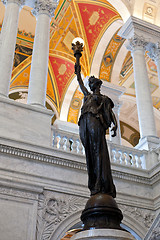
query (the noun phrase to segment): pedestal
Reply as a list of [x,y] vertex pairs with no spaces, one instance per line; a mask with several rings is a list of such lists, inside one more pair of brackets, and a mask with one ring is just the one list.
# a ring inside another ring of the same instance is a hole
[[80,232],[74,235],[71,239],[72,240],[135,240],[135,238],[129,233],[125,231],[112,229],[94,229],[92,230],[88,230]]
[[85,208],[82,213],[81,218],[82,221],[84,225],[83,229],[85,230],[96,229],[116,229],[123,230],[120,225],[123,218],[122,212],[121,211],[118,207],[116,202],[113,197],[107,194],[102,193],[98,193],[90,197],[86,204]]

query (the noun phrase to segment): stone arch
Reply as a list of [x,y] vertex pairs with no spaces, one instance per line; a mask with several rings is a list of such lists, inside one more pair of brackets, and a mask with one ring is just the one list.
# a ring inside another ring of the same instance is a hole
[[[50,106],[49,110],[51,108],[56,117],[57,119],[58,117],[58,112],[56,108],[52,102],[50,100],[48,96],[46,96],[46,103]],[[16,88],[18,89],[14,89],[9,91],[9,95],[13,95],[11,94],[21,92],[23,93],[24,92],[28,93],[28,88]],[[23,100],[22,102],[24,103]],[[26,102],[27,104],[27,101]]]
[[107,0],[111,5],[112,3],[112,5],[118,12],[121,16],[124,22],[130,17],[131,13],[131,9],[128,8],[130,8],[129,5],[126,0],[117,0],[111,1],[113,0]]
[[143,222],[137,221],[129,212],[128,214],[124,213],[123,214],[123,218],[124,216],[123,223],[123,224],[133,231],[134,232],[142,239],[144,238],[147,231],[147,230],[142,223]]
[[[74,213],[68,217],[58,225],[58,226],[52,235],[50,239],[53,240],[60,240],[65,234],[69,229],[80,222],[80,216],[83,209],[75,213]],[[130,231],[132,235],[139,237],[136,239],[143,239],[146,233],[147,228],[144,228],[143,224],[135,219],[134,217],[129,214],[123,213],[124,217],[122,225],[123,228],[123,224],[126,228],[126,229]]]
[[102,59],[107,46],[111,39],[111,38],[116,31],[122,26],[123,22],[122,20],[118,20],[114,22],[107,28],[107,29],[100,40],[94,55],[92,62],[91,68],[90,75],[95,75],[95,77],[99,77],[99,71]]
[[69,229],[76,224],[80,222],[80,216],[83,209],[80,210],[74,213],[67,218],[59,224],[57,228],[54,232],[50,239],[51,240],[60,240]]
[[60,117],[59,119],[63,121],[67,121],[67,118],[70,105],[73,95],[78,85],[78,83],[76,77],[77,79],[76,75],[73,80],[71,82],[68,88],[64,97],[63,102],[61,108]]

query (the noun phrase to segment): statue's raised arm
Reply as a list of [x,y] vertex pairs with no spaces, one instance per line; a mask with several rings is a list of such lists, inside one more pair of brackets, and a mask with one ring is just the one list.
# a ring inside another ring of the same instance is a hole
[[74,44],[73,42],[72,45],[72,49],[74,53],[74,55],[76,58],[75,69],[75,73],[77,76],[77,80],[82,91],[85,96],[89,93],[86,87],[85,87],[81,77],[81,70],[80,59],[82,55],[82,53],[81,53],[83,50],[83,44],[78,41]]
[[87,89],[84,85],[81,75],[81,65],[79,64],[80,65],[75,64],[75,73],[77,76],[77,80],[82,91],[85,97],[88,93],[89,94],[88,90]]

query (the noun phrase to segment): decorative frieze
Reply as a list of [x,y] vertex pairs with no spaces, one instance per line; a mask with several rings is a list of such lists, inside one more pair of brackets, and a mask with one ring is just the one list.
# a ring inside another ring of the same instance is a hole
[[71,215],[80,211],[83,209],[86,201],[86,199],[74,196],[61,196],[61,198],[56,196],[53,193],[45,192],[39,196],[38,210],[37,227],[37,240],[47,240],[51,239],[51,237],[56,228],[66,219]]
[[59,0],[36,0],[35,2],[35,6],[33,10],[32,9],[32,13],[35,17],[36,16],[39,14],[46,14],[50,16],[51,17],[55,16],[54,15],[55,10],[58,4]]
[[151,226],[155,217],[155,215],[153,211],[147,209],[135,207],[134,206],[130,206],[119,204],[119,208],[121,209],[123,214],[127,216],[129,216],[134,219],[142,225],[145,227],[143,228],[149,229]]

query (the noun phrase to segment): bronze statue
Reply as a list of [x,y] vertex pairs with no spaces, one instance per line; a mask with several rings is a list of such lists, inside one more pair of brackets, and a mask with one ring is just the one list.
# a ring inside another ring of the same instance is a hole
[[116,196],[116,190],[113,181],[111,172],[110,161],[107,145],[105,137],[107,128],[111,127],[111,123],[115,124],[112,130],[114,132],[112,136],[116,136],[117,122],[114,114],[112,110],[114,106],[113,101],[109,97],[105,96],[100,93],[100,89],[102,82],[101,80],[92,76],[89,79],[89,87],[93,93],[90,93],[84,85],[81,76],[81,67],[79,61],[81,55],[82,47],[79,42],[75,44],[72,44],[72,48],[76,57],[75,71],[79,85],[84,95],[84,102],[81,111],[81,115],[78,123],[79,127],[80,134],[80,138],[85,149],[86,160],[87,164],[88,176],[88,187],[90,190],[92,196],[98,193],[105,193],[115,198]]
[[118,207],[116,202],[114,199],[116,196],[116,190],[113,181],[111,172],[110,161],[107,145],[105,137],[107,128],[111,127],[111,122],[115,126],[112,128],[113,134],[112,136],[116,136],[117,122],[114,114],[112,110],[114,106],[113,101],[109,97],[105,96],[100,93],[100,89],[102,82],[101,80],[92,76],[89,79],[89,86],[92,92],[91,94],[84,85],[81,76],[81,72],[80,57],[82,56],[83,46],[78,40],[75,45],[72,42],[72,48],[74,52],[75,58],[76,56],[75,71],[79,85],[84,95],[84,102],[81,111],[81,115],[78,123],[79,125],[80,137],[85,150],[88,173],[88,186],[90,190],[91,195],[86,204],[85,208],[82,212],[81,219],[83,223],[83,230],[96,229],[106,228],[107,229],[116,229],[123,230],[120,225],[123,218],[122,212]]

